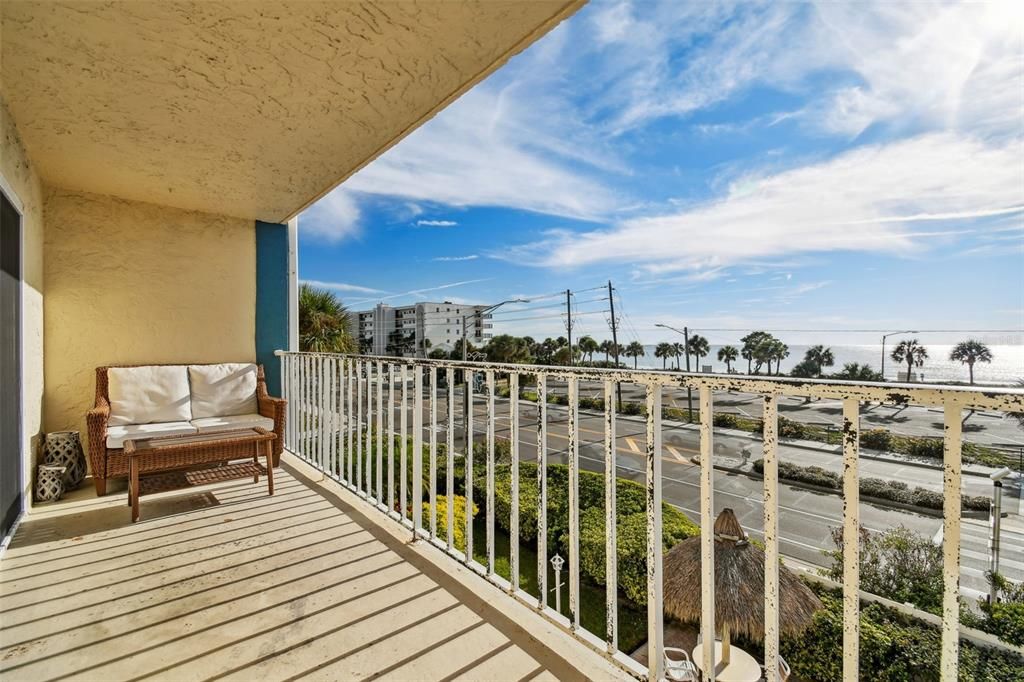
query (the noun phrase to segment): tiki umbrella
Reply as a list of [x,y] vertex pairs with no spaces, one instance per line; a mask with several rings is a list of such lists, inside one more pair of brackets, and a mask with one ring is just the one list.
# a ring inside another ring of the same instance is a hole
[[[716,519],[714,526],[715,598],[715,622],[721,632],[723,661],[729,661],[729,638],[733,632],[755,640],[763,639],[765,622],[764,605],[764,578],[765,556],[763,550],[751,544],[732,510],[726,507]],[[697,536],[684,540],[669,551],[664,560],[664,609],[671,616],[683,622],[699,622],[701,615],[701,538]],[[788,569],[780,566],[779,585],[779,627],[782,634],[797,635],[810,625],[814,613],[823,606],[817,596]]]

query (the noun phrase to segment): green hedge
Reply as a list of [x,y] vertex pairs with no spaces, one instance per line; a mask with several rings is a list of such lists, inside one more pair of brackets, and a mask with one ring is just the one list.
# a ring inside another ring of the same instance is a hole
[[[860,659],[861,679],[882,682],[913,682],[938,679],[941,656],[941,632],[939,628],[875,603],[862,605],[860,624]],[[811,588],[818,593],[825,607],[815,615],[812,626],[800,637],[782,639],[780,650],[796,675],[807,680],[827,681],[842,679],[843,604],[841,592],[810,583]],[[979,646],[961,640],[959,680],[966,682],[1024,682],[1024,658],[1011,652]]]
[[[868,477],[859,480],[859,491],[862,495],[930,509],[942,510],[944,497],[941,492],[920,487],[911,488],[904,482]],[[835,490],[842,490],[842,479],[840,473],[814,466],[805,467],[786,462],[779,462],[779,479],[806,483]],[[988,511],[990,507],[990,499],[985,496],[962,495],[962,510]],[[763,460],[759,459],[753,463],[754,470],[763,474]]]
[[[618,584],[624,595],[638,605],[646,604],[646,490],[634,481],[618,478],[616,488],[617,543],[618,559]],[[594,583],[604,585],[605,578],[604,475],[582,470],[579,474],[580,532],[580,566],[582,575]],[[550,553],[558,552],[568,558],[568,468],[560,463],[548,466],[547,542]],[[519,533],[521,541],[536,543],[538,502],[537,469],[535,463],[521,463],[520,468],[519,503]],[[666,551],[683,539],[699,534],[699,527],[675,507],[662,503],[663,545]],[[508,531],[511,514],[511,487],[507,467],[496,475],[495,496],[495,515],[497,523]]]

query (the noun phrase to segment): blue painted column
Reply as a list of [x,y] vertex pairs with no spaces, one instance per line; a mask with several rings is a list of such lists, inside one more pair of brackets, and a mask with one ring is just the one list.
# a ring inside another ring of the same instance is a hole
[[256,221],[256,310],[255,339],[256,361],[264,366],[269,394],[281,397],[280,360],[274,354],[274,350],[287,350],[289,346],[289,241],[287,225]]

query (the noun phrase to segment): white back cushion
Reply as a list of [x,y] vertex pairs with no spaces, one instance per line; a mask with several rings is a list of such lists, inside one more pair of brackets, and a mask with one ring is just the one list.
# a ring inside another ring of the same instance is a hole
[[148,423],[189,421],[192,417],[187,366],[182,365],[168,366],[117,367],[108,369],[108,394],[111,412],[108,424],[113,425],[144,424]]
[[224,363],[212,365],[190,365],[188,370],[191,387],[192,411],[192,418],[197,419],[257,413],[258,407],[256,394],[257,384],[257,366],[252,363]]

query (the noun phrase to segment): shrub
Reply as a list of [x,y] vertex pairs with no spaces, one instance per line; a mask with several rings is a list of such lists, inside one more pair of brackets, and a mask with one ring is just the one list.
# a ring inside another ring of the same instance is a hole
[[964,510],[975,511],[990,511],[992,502],[991,499],[985,496],[974,496],[964,495],[962,498],[962,507]]
[[729,413],[721,413],[713,415],[713,422],[714,426],[725,428],[737,428],[739,425],[736,415]]
[[622,406],[621,414],[629,416],[646,416],[647,412],[646,405],[638,402],[624,402]]
[[862,478],[859,483],[860,495],[890,500],[907,504],[911,504],[911,496],[905,483],[874,478]]
[[942,439],[930,438],[910,437],[912,438],[906,438],[905,453],[910,455],[924,458],[943,459],[944,455],[944,445]]
[[533,391],[525,390],[527,391],[522,391],[521,396],[522,399],[532,402],[538,402],[539,398],[537,392]]
[[892,437],[889,431],[884,429],[872,429],[861,432],[860,437],[860,445],[867,448],[884,451],[890,450],[892,443]]
[[[454,495],[454,518],[453,541],[456,548],[465,552],[466,540],[465,534],[466,522],[466,498],[460,495]],[[438,537],[443,539],[447,538],[447,530],[448,498],[442,495],[437,497],[437,531]],[[429,502],[424,502],[423,507],[423,518],[428,520],[430,513]],[[472,507],[473,517],[479,512],[479,507],[474,503]]]
[[605,410],[604,399],[599,397],[585,397],[580,398],[578,403],[580,408],[601,411]]
[[800,439],[804,438],[807,434],[807,428],[803,423],[780,416],[778,420],[778,432],[780,437]]

